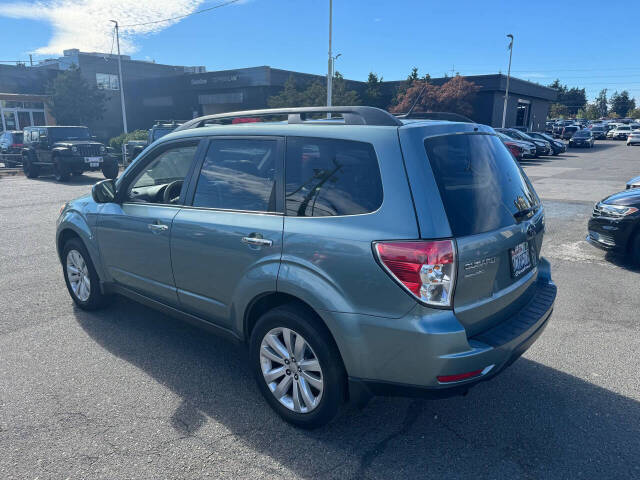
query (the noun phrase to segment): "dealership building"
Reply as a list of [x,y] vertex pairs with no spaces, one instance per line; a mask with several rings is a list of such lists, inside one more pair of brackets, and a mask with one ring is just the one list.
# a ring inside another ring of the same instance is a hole
[[[209,72],[202,67],[192,67],[164,65],[149,61],[134,60],[121,55],[128,130],[147,129],[157,120],[183,120],[202,115],[242,110],[268,108],[268,99],[282,90],[287,80],[292,77],[298,87],[303,88],[315,81],[326,82],[324,76],[278,69],[265,66]],[[0,97],[2,129],[21,129],[28,125],[51,124],[55,121],[46,109],[46,85],[58,73],[75,65],[89,84],[103,90],[107,99],[104,116],[89,126],[94,134],[103,140],[118,135],[123,129],[117,55],[81,52],[77,49],[65,50],[63,56],[42,61],[33,66],[0,66]],[[524,126],[534,129],[543,129],[550,103],[556,99],[556,91],[542,85],[511,77],[506,118],[506,126]],[[497,74],[464,77],[479,87],[473,105],[471,120],[496,127],[501,126],[506,83],[506,75]],[[366,87],[366,82],[347,80],[347,88],[362,92]],[[402,81],[383,82],[383,88],[392,94]],[[432,83],[439,84],[446,82],[449,78],[433,78]]]

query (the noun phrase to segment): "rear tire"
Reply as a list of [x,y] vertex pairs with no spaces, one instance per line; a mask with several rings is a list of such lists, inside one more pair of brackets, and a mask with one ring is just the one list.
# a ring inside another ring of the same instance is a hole
[[[337,414],[346,397],[346,375],[339,351],[329,332],[322,322],[305,309],[295,305],[283,305],[266,312],[260,317],[251,334],[250,343],[251,368],[262,394],[272,408],[286,421],[296,426],[306,429],[317,428],[330,422]],[[303,366],[315,361],[317,368],[308,370]],[[270,346],[274,339],[278,339],[279,350]],[[295,350],[304,352],[301,358],[295,358]],[[298,339],[304,344],[303,349],[297,349]],[[277,392],[280,385],[284,387],[280,396]],[[283,336],[288,332],[289,345]],[[268,383],[267,377],[273,375]],[[315,399],[311,403],[307,399]],[[281,373],[274,373],[277,369]]]
[[90,311],[105,307],[111,299],[111,297],[103,294],[100,287],[100,281],[87,250],[82,241],[78,238],[72,238],[64,245],[62,256],[63,275],[67,288],[72,299],[79,308]]
[[26,177],[32,179],[38,178],[39,174],[39,166],[33,164],[31,156],[25,155],[23,158],[23,171]]

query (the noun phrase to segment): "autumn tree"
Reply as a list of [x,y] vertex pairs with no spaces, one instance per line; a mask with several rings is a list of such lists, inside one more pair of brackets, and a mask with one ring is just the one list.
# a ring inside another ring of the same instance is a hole
[[468,116],[472,115],[473,111],[473,101],[476,93],[480,88],[472,82],[465,80],[464,77],[457,75],[440,86],[432,84],[429,80],[415,80],[412,84],[398,99],[398,103],[392,107],[392,111],[398,113],[408,112],[412,105],[417,101],[414,112],[436,112],[441,111],[461,114]]

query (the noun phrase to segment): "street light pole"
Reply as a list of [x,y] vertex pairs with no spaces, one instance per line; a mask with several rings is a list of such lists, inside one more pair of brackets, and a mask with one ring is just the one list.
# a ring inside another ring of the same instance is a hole
[[508,99],[509,92],[510,72],[512,56],[513,48],[514,37],[511,33],[506,36],[511,39],[510,43],[508,47],[510,51],[509,60],[508,72],[506,86],[506,90],[504,99],[504,103],[502,121],[502,128],[505,128],[506,115]]
[[[332,106],[332,87],[333,67],[332,44],[332,0],[329,0],[329,39],[328,62],[327,87],[327,105],[328,107]],[[330,117],[330,113],[328,116]]]
[[119,29],[118,22],[114,20],[110,20],[115,24],[115,30],[117,46],[118,61],[119,83],[121,101],[121,105],[123,121],[123,125],[124,133],[127,134],[128,130],[126,112],[124,92],[123,84],[122,71],[120,50],[119,39]]

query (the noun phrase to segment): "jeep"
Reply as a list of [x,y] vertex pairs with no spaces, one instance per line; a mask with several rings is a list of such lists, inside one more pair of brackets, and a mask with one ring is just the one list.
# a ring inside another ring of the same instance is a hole
[[71,175],[79,175],[86,171],[102,170],[105,178],[113,179],[117,177],[119,169],[117,158],[110,155],[103,144],[93,140],[87,127],[79,126],[40,126],[36,127],[25,127],[23,136],[22,163],[25,175],[29,178],[37,178],[43,169],[52,171],[57,181],[64,182],[68,180]]
[[[90,310],[107,305],[114,294],[123,295],[248,346],[251,372],[266,401],[284,420],[309,429],[330,422],[346,399],[363,406],[372,395],[415,395],[441,397],[465,393],[475,384],[490,379],[510,365],[541,335],[551,316],[556,295],[549,262],[540,255],[545,226],[544,209],[528,178],[491,127],[473,123],[401,118],[372,107],[311,107],[218,114],[191,120],[144,151],[117,180],[99,181],[88,195],[64,205],[57,223],[57,249],[69,295],[80,308]],[[237,118],[265,119],[245,123]]]

